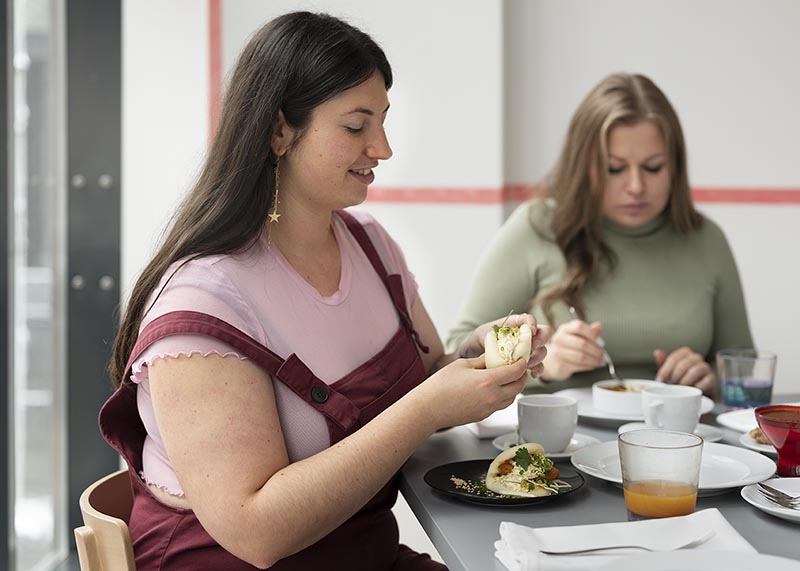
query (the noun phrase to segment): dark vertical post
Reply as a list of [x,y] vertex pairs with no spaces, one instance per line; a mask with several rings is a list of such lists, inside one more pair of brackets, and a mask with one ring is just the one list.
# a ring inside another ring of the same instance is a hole
[[119,301],[121,213],[121,0],[71,0],[66,2],[67,58],[67,76],[68,278],[70,282],[67,306],[68,414],[68,492],[70,529],[82,523],[78,501],[82,489],[100,476],[118,468],[118,456],[102,439],[97,427],[97,414],[103,402],[112,393],[112,384],[105,370],[116,331],[116,312]]
[[9,62],[12,52],[12,23],[9,1],[0,0],[0,568],[11,569],[10,552],[11,517],[13,513],[11,509],[11,484],[10,486],[12,450],[9,444],[11,435],[10,398],[11,371],[10,366],[11,343],[10,284],[10,241],[11,193],[10,154],[12,134],[10,130],[11,90],[11,68]]

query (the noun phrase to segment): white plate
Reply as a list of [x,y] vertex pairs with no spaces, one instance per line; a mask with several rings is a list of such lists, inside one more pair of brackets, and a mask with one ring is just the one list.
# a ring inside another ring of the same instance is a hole
[[[578,402],[578,411],[579,417],[596,421],[601,421],[606,424],[612,424],[616,425],[626,422],[630,422],[643,421],[645,417],[641,414],[621,415],[606,412],[596,409],[593,404],[592,393],[591,387],[583,387],[560,390],[553,394],[569,396],[575,398]],[[701,414],[705,414],[711,411],[714,406],[714,402],[709,398],[703,395],[701,409]]]
[[[579,449],[591,444],[598,444],[600,440],[591,436],[578,433],[575,433],[566,449],[562,452],[556,453],[546,453],[547,457],[553,459],[566,459],[571,457],[573,453]],[[511,432],[496,437],[492,442],[495,448],[502,451],[518,444],[518,436],[516,432]]]
[[758,427],[754,414],[754,408],[748,408],[721,413],[716,417],[716,421],[721,425],[737,431],[746,433],[753,429]]
[[606,564],[598,568],[598,571],[640,571],[644,569],[651,571],[752,571],[758,569],[773,571],[800,571],[800,561],[786,558],[756,553],[749,553],[695,549],[691,550],[641,554],[615,558]]
[[[778,505],[764,498],[756,485],[749,485],[741,489],[741,495],[744,500],[758,509],[775,516],[796,523],[800,523],[800,508],[795,509],[785,508]],[[767,484],[788,494],[795,495],[800,495],[800,478],[776,478],[765,481]]]
[[[715,442],[721,440],[724,435],[718,428],[710,425],[699,423],[695,429],[694,434],[702,438],[707,442]],[[632,430],[644,429],[648,428],[646,424],[641,422],[634,423],[628,423],[623,425],[618,428],[618,434]]]
[[[758,427],[754,414],[754,408],[747,408],[727,412],[719,414],[716,419],[719,424],[734,430],[741,432],[748,432],[753,429]],[[795,406],[800,405],[800,402],[794,402],[792,403],[781,403]]]
[[745,433],[740,436],[739,441],[743,446],[752,450],[768,454],[777,457],[777,450],[771,445],[760,443],[751,437],[749,433]]
[[[717,443],[704,443],[699,480],[699,495],[711,495],[736,487],[743,486],[765,480],[774,474],[776,467],[775,462],[758,453],[734,446]],[[583,448],[575,452],[571,458],[571,463],[586,474],[618,484],[622,483],[621,471],[617,441],[615,440]]]

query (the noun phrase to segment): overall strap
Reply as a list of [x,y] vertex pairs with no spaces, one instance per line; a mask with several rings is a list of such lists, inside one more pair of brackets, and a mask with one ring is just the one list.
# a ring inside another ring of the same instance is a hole
[[340,210],[336,212],[342,219],[351,233],[359,244],[386,288],[404,327],[413,338],[420,350],[427,354],[430,348],[423,344],[419,335],[414,328],[407,307],[403,290],[401,276],[397,274],[389,275],[380,257],[366,231],[353,215],[346,211]]
[[276,375],[284,361],[270,350],[257,342],[240,330],[220,319],[204,313],[192,311],[173,311],[160,316],[147,325],[139,336],[126,366],[126,378],[128,378],[133,364],[150,345],[167,336],[178,334],[197,334],[212,337],[230,345],[260,365],[271,374]]
[[231,346],[287,386],[301,398],[346,431],[351,429],[357,421],[360,411],[350,400],[315,376],[313,372],[293,353],[284,360],[272,351],[232,325],[214,316],[194,311],[175,311],[160,316],[147,325],[140,335],[126,367],[125,380],[130,377],[132,365],[151,344],[160,339],[174,334],[199,334],[217,339]]

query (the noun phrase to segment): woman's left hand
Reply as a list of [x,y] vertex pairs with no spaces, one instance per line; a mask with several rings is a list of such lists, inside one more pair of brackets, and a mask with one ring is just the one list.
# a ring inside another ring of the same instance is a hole
[[660,349],[656,349],[654,353],[655,363],[659,367],[656,376],[656,380],[663,381],[667,383],[697,386],[706,394],[713,394],[716,386],[716,377],[711,367],[700,354],[695,352],[685,345],[669,354]]
[[519,327],[524,324],[528,324],[532,332],[532,350],[527,366],[534,378],[540,376],[543,368],[542,363],[547,353],[545,346],[551,335],[551,329],[547,326],[539,326],[533,316],[528,314],[514,314],[505,318],[501,318],[484,324],[476,328],[469,337],[459,348],[457,353],[460,358],[477,357],[485,352],[484,344],[486,335],[494,325],[504,324],[511,327]]

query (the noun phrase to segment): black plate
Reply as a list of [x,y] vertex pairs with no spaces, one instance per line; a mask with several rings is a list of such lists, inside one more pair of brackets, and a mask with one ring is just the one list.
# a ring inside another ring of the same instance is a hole
[[582,487],[585,481],[582,475],[568,465],[558,465],[561,474],[559,478],[572,486],[555,495],[538,497],[497,497],[485,496],[458,488],[450,479],[454,476],[478,484],[484,483],[487,470],[493,459],[490,458],[457,462],[441,465],[431,469],[424,475],[424,481],[434,489],[442,493],[464,501],[486,505],[511,506],[536,504],[556,500],[576,491]]

